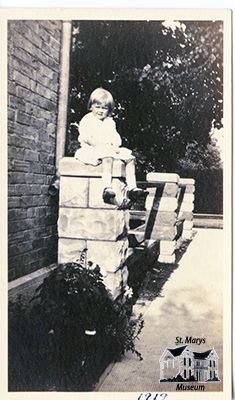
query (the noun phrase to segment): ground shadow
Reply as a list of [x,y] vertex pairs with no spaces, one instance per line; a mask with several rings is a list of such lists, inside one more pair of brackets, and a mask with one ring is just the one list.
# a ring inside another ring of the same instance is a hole
[[160,297],[164,285],[168,280],[174,271],[179,267],[179,263],[181,259],[187,250],[192,240],[185,240],[180,247],[176,252],[176,262],[173,264],[166,264],[160,263],[156,261],[150,259],[154,257],[148,257],[147,258],[145,254],[138,263],[139,265],[134,268],[135,272],[130,268],[130,276],[129,283],[133,290],[133,304],[138,300],[143,300],[153,301],[156,297]]

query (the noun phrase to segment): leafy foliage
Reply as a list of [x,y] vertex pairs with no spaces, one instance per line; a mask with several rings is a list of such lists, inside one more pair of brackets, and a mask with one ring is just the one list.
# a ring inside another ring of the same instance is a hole
[[201,146],[195,141],[190,143],[186,147],[185,157],[178,160],[179,166],[184,169],[189,169],[197,171],[198,170],[217,170],[222,168],[222,162],[221,164],[220,154],[215,142],[212,141],[205,146]]
[[212,214],[223,214],[223,169],[217,169],[190,169],[181,169],[178,171],[180,175],[186,178],[190,178],[193,176],[195,179],[195,194],[194,211],[195,213]]
[[[218,21],[192,21],[176,22],[169,24],[165,21],[75,21],[71,59],[71,83],[70,100],[71,110],[68,123],[67,155],[73,154],[78,145],[76,124],[87,111],[86,106],[89,95],[94,88],[101,86],[111,91],[116,101],[115,117],[118,129],[123,139],[123,145],[132,149],[136,155],[138,178],[143,179],[146,173],[152,170],[172,172],[179,166],[179,162],[188,158],[188,148],[198,142],[199,157],[211,142],[210,133],[211,127],[221,128],[223,113],[222,103],[223,93],[223,74],[222,57],[223,40],[222,23]],[[211,168],[217,161],[211,156],[208,161],[204,156],[202,168]]]
[[130,311],[125,304],[113,301],[102,280],[102,276],[97,267],[93,270],[86,268],[80,263],[70,263],[60,265],[48,275],[37,289],[30,307],[19,300],[15,303],[9,305],[9,390],[90,390],[97,379],[109,362],[121,357],[126,351],[133,351],[141,360],[141,355],[135,348],[134,342],[138,337],[143,326],[143,319],[141,315],[134,320],[130,315]]

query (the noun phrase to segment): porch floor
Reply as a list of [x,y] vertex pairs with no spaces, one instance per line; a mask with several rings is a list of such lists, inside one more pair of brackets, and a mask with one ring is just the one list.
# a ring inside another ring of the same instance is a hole
[[222,347],[223,343],[222,334],[222,313],[223,303],[222,299],[223,281],[223,247],[224,233],[223,229],[194,229],[195,235],[187,250],[169,279],[165,284],[159,296],[151,301],[140,297],[134,308],[134,314],[143,313],[145,324],[136,345],[137,350],[142,354],[143,359],[141,362],[133,353],[128,353],[121,361],[111,365],[104,373],[97,384],[94,391],[99,392],[138,392],[175,391],[177,383],[159,383],[160,375],[159,360],[166,347],[173,348],[177,347],[176,338],[181,336],[182,340],[181,346],[185,344],[185,337],[204,338],[206,342],[199,345],[195,343],[188,343],[189,348],[196,352],[202,352],[214,348],[219,356],[219,374],[220,382],[206,383],[206,391],[223,391],[223,372],[222,368],[223,360]]

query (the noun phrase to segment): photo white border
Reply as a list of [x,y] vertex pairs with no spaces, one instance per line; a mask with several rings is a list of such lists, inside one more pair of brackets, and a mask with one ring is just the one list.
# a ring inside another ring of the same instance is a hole
[[[231,332],[231,298],[230,294],[232,278],[231,269],[231,252],[232,248],[231,237],[231,200],[232,190],[231,186],[232,178],[231,152],[232,146],[232,122],[231,118],[232,110],[232,64],[225,60],[231,60],[231,26],[231,14],[225,9],[227,0],[217,8],[215,2],[210,3],[212,8],[204,1],[198,1],[196,5],[202,8],[188,9],[172,8],[168,9],[156,8],[147,0],[143,7],[139,7],[139,1],[125,2],[125,7],[128,3],[128,9],[101,8],[107,5],[111,6],[111,2],[105,1],[99,2],[99,8],[93,8],[93,0],[91,8],[84,9],[79,7],[83,3],[90,7],[91,2],[81,2],[76,5],[80,8],[51,8],[41,9],[47,1],[43,0],[34,4],[40,3],[40,8],[26,8],[10,9],[11,4],[17,2],[7,1],[7,9],[2,8],[2,2],[0,2],[0,24],[1,28],[0,43],[0,65],[1,87],[0,105],[0,116],[1,148],[6,149],[7,143],[7,19],[51,19],[55,20],[62,19],[92,19],[96,20],[109,19],[123,20],[121,19],[137,20],[153,19],[160,20],[169,18],[184,20],[211,20],[218,19],[223,20],[225,25],[224,36],[224,79],[224,129],[226,133],[226,147],[224,171],[224,220],[225,240],[224,247],[226,255],[225,262],[221,267],[224,271],[224,339]],[[5,157],[0,157],[1,184],[0,201],[0,219],[2,227],[1,232],[1,258],[3,262],[0,271],[1,311],[2,318],[1,341],[1,356],[4,360],[4,365],[0,377],[1,399],[7,399],[60,399],[68,398],[75,399],[98,399],[127,400],[137,400],[139,393],[131,392],[120,392],[111,394],[98,392],[76,392],[72,393],[58,392],[7,392],[7,289],[7,211],[7,155],[4,151]],[[184,398],[188,400],[201,398],[211,400],[221,399],[226,400],[231,398],[231,341],[224,340],[224,392],[205,392],[201,393],[183,392],[168,392],[168,399],[171,400]],[[163,1],[156,4],[161,7],[159,3],[163,3],[167,6],[175,2]],[[61,7],[61,1],[53,5],[53,7]],[[177,2],[178,7],[187,2]],[[29,2],[21,2],[22,6]],[[119,5],[124,1],[118,1]],[[130,3],[135,5],[131,8]],[[69,6],[68,1],[64,3]]]

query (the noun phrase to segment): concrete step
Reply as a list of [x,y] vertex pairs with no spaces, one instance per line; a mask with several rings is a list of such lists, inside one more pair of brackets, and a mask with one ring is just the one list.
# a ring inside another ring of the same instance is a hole
[[223,227],[223,215],[211,214],[200,214],[194,213],[193,218],[193,226],[196,228],[207,228],[222,229]]

